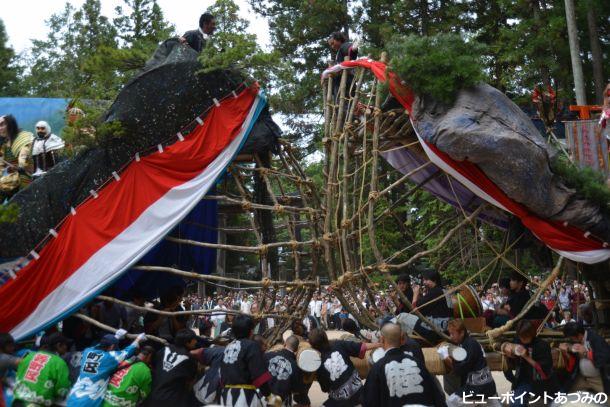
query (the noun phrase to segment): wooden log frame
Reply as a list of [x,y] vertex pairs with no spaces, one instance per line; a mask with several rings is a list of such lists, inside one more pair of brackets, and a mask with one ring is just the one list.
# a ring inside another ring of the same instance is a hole
[[517,316],[507,321],[502,327],[496,328],[486,332],[486,334],[492,341],[503,333],[509,330],[517,322],[525,316],[533,306],[544,291],[558,276],[562,265],[563,257],[560,257],[552,271],[546,279],[541,283],[536,292],[529,300]]
[[[385,114],[381,111],[382,87],[376,77],[366,83],[368,72],[358,67],[348,91],[347,70],[341,72],[340,79],[331,77],[323,82],[324,120],[324,185],[321,192],[302,169],[289,143],[281,139],[275,159],[253,154],[243,158],[242,164],[233,163],[224,184],[224,190],[206,198],[237,209],[234,213],[245,213],[247,227],[233,227],[237,233],[252,233],[256,243],[247,245],[201,242],[173,237],[165,238],[175,243],[257,255],[260,261],[262,280],[252,280],[201,274],[169,267],[139,266],[134,268],[147,272],[164,272],[203,282],[244,285],[259,290],[257,301],[259,312],[254,316],[275,318],[279,321],[266,335],[275,341],[293,321],[306,315],[308,302],[320,287],[318,276],[323,269],[328,275],[331,288],[341,303],[363,327],[376,328],[375,317],[382,312],[376,307],[372,276],[379,276],[394,289],[393,293],[406,305],[407,309],[433,328],[438,335],[447,340],[447,336],[432,324],[418,309],[426,305],[413,306],[394,284],[392,273],[403,270],[423,258],[437,255],[453,239],[460,239],[460,249],[450,258],[438,263],[441,269],[455,257],[479,270],[453,289],[452,293],[477,277],[487,285],[500,265],[521,272],[509,255],[518,240],[509,243],[506,237],[500,249],[478,232],[477,216],[490,207],[482,204],[469,214],[462,208],[425,231],[425,236],[416,240],[402,224],[399,232],[410,243],[390,254],[378,240],[377,225],[388,217],[400,223],[396,210],[414,201],[417,192],[430,181],[446,174],[439,170],[418,183],[409,181],[419,170],[430,169],[431,163],[427,162],[406,172],[385,169],[379,157],[382,152],[402,148],[415,148],[409,118],[398,109]],[[295,278],[272,278],[269,262],[276,251],[291,259]],[[525,309],[515,321],[476,339],[490,348],[508,334],[513,323],[523,316]],[[286,310],[282,314],[272,313],[276,293],[283,288],[292,288]],[[265,223],[268,231],[270,221],[259,218],[261,212],[275,217],[271,225],[280,237],[272,241],[263,236],[261,223]],[[561,260],[543,284],[538,285],[536,297],[557,275]],[[251,180],[255,176],[266,197],[257,201]],[[478,252],[482,246],[492,252],[491,261],[481,259]],[[361,289],[372,305],[368,310],[362,303],[357,289]],[[184,315],[214,315],[213,311],[183,311]],[[430,248],[424,243],[433,236],[439,242]],[[337,94],[333,94],[333,83],[340,80]],[[473,235],[474,241],[464,243],[463,237]],[[108,297],[99,297],[104,300],[121,301]],[[233,182],[233,189],[227,187],[227,182]],[[531,308],[535,297],[526,306]]]
[[163,272],[195,280],[206,281],[216,281],[233,283],[237,283],[245,285],[253,285],[265,287],[272,286],[299,287],[304,286],[319,287],[319,281],[300,281],[302,280],[284,281],[272,280],[265,278],[259,281],[226,277],[214,275],[205,275],[193,272],[185,271],[170,267],[156,266],[147,266],[142,265],[138,266],[134,266],[133,269],[148,272]]
[[[272,344],[276,343],[282,333],[288,329],[292,320],[297,319],[303,319],[306,310],[302,308],[294,315],[256,315],[255,318],[260,318],[269,317],[278,318],[285,321],[277,324],[277,326],[271,329],[271,333],[268,337],[268,343]],[[180,315],[193,315],[204,314],[204,312],[195,311],[189,312],[171,312],[141,307],[111,297],[103,296],[98,296],[98,300],[109,301],[125,306],[143,311],[155,313],[161,315],[173,316]],[[493,371],[502,371],[508,368],[505,358],[500,352],[495,351],[498,346],[491,345],[491,349],[486,352],[486,358],[489,368]],[[88,316],[77,312],[74,316],[98,328],[106,331],[110,333],[115,333],[118,329],[102,323]],[[560,351],[556,348],[552,348],[553,363],[555,368],[561,368],[565,367],[561,358]],[[434,369],[439,366],[438,361],[426,359],[426,364],[431,373],[436,374],[441,374],[446,373],[443,371],[435,371]],[[162,338],[146,334],[147,339],[167,346],[167,341]],[[313,290],[307,290],[303,302],[308,303],[313,294]],[[424,354],[430,354],[435,355],[435,348],[424,348]],[[563,339],[563,335],[559,333],[555,333],[550,335],[552,339]],[[222,313],[229,314],[238,315],[243,313],[237,311],[227,310]],[[126,338],[134,339],[139,335],[127,333]],[[514,332],[505,331],[504,334],[513,334],[505,341],[511,341]],[[368,369],[364,369],[364,378]],[[489,350],[490,345],[486,345]]]
[[[381,95],[379,84],[374,76],[367,88],[370,96],[375,98],[374,103],[367,101],[356,119],[356,107],[363,93],[364,83],[362,70],[355,70],[354,93],[346,94],[346,71],[343,70],[337,96],[332,93],[332,82],[338,78],[328,78],[324,85],[324,143],[325,147],[324,168],[325,181],[323,243],[333,291],[337,293],[340,300],[363,326],[371,326],[372,314],[361,307],[355,293],[357,287],[363,289],[366,296],[374,303],[370,275],[378,272],[388,284],[395,284],[389,272],[402,270],[423,258],[428,257],[442,250],[453,239],[460,239],[460,251],[450,259],[442,262],[439,267],[445,267],[454,257],[461,256],[479,271],[465,281],[470,282],[477,276],[481,283],[488,283],[500,265],[505,264],[512,270],[521,271],[508,257],[516,242],[509,244],[505,237],[501,250],[497,248],[483,235],[479,235],[477,217],[489,208],[485,203],[467,214],[462,207],[456,212],[456,216],[447,218],[432,227],[425,237],[399,250],[391,254],[384,254],[377,244],[376,223],[388,216],[398,219],[393,211],[409,203],[409,198],[431,180],[447,174],[439,170],[413,186],[380,212],[376,210],[381,200],[388,197],[393,190],[407,184],[415,173],[431,165],[430,161],[396,177],[386,186],[379,187],[380,179],[390,179],[380,169],[379,155],[382,150],[381,141],[387,142],[384,151],[401,148],[416,148],[417,141],[406,142],[396,137],[397,133],[408,136],[413,134],[407,114],[399,109],[385,113],[380,111]],[[362,244],[366,244],[376,262],[365,266],[362,251]],[[454,222],[449,231],[435,238],[440,242],[433,247],[423,245],[426,240],[438,234]],[[483,265],[479,250],[483,247],[492,252],[492,260]],[[472,225],[475,242],[462,241],[465,232]],[[395,261],[414,249],[420,249],[401,262]],[[394,285],[395,294],[406,304],[406,300]],[[461,213],[462,219],[456,219]]]
[[216,315],[245,315],[254,317],[256,319],[264,318],[285,319],[292,320],[298,318],[294,315],[286,314],[262,313],[258,313],[253,315],[234,310],[196,310],[174,311],[170,311],[160,310],[143,306],[140,306],[112,297],[101,295],[97,297],[100,301],[103,301],[115,303],[124,307],[135,309],[143,312],[167,316],[180,316],[203,315],[213,316]]
[[[74,313],[73,316],[82,320],[85,322],[90,324],[98,328],[111,333],[115,333],[118,329],[102,323],[88,316],[81,313]],[[168,343],[165,339],[161,338],[151,335],[146,335],[147,339],[166,345]],[[126,336],[127,338],[134,339],[139,335],[135,334],[129,334],[129,332]]]

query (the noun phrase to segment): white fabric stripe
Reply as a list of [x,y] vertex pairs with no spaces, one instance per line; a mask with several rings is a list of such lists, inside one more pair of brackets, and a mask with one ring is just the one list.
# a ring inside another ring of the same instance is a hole
[[554,251],[562,256],[574,261],[587,264],[593,264],[597,263],[602,262],[610,258],[610,250],[606,249],[593,250],[589,251],[577,252],[570,252],[559,250],[554,249],[551,247]]
[[17,339],[24,338],[34,333],[41,327],[79,304],[84,298],[105,287],[141,258],[149,249],[160,241],[179,221],[185,217],[204,196],[238,151],[256,111],[262,100],[257,96],[239,133],[231,143],[198,176],[170,190],[162,197],[145,210],[132,224],[97,252],[71,276],[41,301],[33,312],[10,332]]
[[333,65],[333,66],[326,69],[322,74],[322,78],[325,79],[331,74],[347,68],[340,66],[342,65],[336,64],[338,65]]
[[[432,151],[426,143],[415,130],[417,136],[419,140],[430,160],[444,171],[448,173],[481,198],[510,213],[511,212],[485,192],[459,173]],[[538,238],[550,248],[562,256],[571,260],[587,264],[593,264],[604,261],[610,258],[610,249],[603,249],[579,252],[575,251],[571,252],[556,249],[546,244],[543,240]],[[415,124],[412,128],[416,129]]]
[[[415,131],[418,138],[427,155],[432,162],[444,171],[449,174],[482,199],[510,213],[513,213],[510,211],[492,197],[454,169],[431,150],[424,140]],[[416,129],[415,124],[412,128]]]
[[[345,69],[354,69],[354,67],[349,67],[342,64],[336,64],[326,69],[321,75],[322,79],[326,79],[330,74],[338,72]],[[367,61],[374,62],[374,61],[367,57],[363,57],[352,61],[358,61],[363,60]]]

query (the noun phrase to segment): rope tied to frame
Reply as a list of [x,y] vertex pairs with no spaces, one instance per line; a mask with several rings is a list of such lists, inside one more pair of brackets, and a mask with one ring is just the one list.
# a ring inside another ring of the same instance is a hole
[[252,203],[246,200],[243,200],[241,205],[243,210],[247,211],[251,211],[252,209]]
[[378,191],[373,191],[369,193],[369,200],[374,201],[376,201],[379,197],[380,195]]
[[259,248],[259,253],[264,256],[267,255],[269,249],[268,245],[264,244],[266,245],[261,245]]
[[350,219],[346,219],[341,222],[341,225],[344,230],[345,229],[349,228],[352,224],[351,220]]
[[378,270],[384,273],[388,272],[389,271],[389,267],[387,263],[382,263],[377,266],[377,268]]
[[346,272],[342,275],[338,277],[337,282],[338,287],[342,287],[344,285],[349,283],[354,277],[354,275],[350,271]]
[[326,241],[334,241],[335,238],[333,233],[326,233],[323,235],[323,239]]
[[264,289],[265,288],[269,288],[272,284],[272,280],[270,278],[266,277],[264,278],[263,278],[261,282]]
[[284,206],[279,204],[275,204],[274,207],[274,211],[281,214],[285,212],[285,208]]

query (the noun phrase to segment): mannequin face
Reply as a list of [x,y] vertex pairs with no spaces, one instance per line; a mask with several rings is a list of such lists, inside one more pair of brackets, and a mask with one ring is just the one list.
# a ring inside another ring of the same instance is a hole
[[46,127],[42,126],[37,126],[36,129],[36,133],[39,137],[43,137],[47,136],[47,131]]

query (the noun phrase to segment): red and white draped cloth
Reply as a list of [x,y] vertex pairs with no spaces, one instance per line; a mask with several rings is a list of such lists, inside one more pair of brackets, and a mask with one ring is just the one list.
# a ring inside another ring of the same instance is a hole
[[[590,234],[575,227],[561,222],[541,218],[533,214],[523,205],[511,199],[496,185],[491,181],[477,165],[467,161],[456,161],[433,145],[422,138],[418,133],[417,124],[411,119],[414,128],[420,142],[430,161],[457,180],[483,200],[518,217],[522,222],[533,234],[550,248],[559,254],[571,260],[588,264],[592,264],[604,261],[610,258],[610,250],[607,243],[600,241]],[[366,58],[362,58],[352,61],[347,61],[329,68],[323,72],[322,77],[325,78],[342,70],[360,67],[368,69],[381,81],[389,80],[389,87],[390,91],[408,112],[411,112],[414,99],[414,94],[395,74],[387,70],[384,63]]]
[[237,97],[229,97],[212,108],[192,132],[185,136],[179,135],[174,143],[152,154],[135,160],[115,179],[97,192],[97,197],[85,201],[65,221],[57,233],[42,249],[36,259],[32,260],[11,279],[0,288],[0,332],[11,332],[17,339],[27,337],[69,315],[114,282],[189,213],[215,183],[242,146],[266,102],[256,86],[244,89]]

